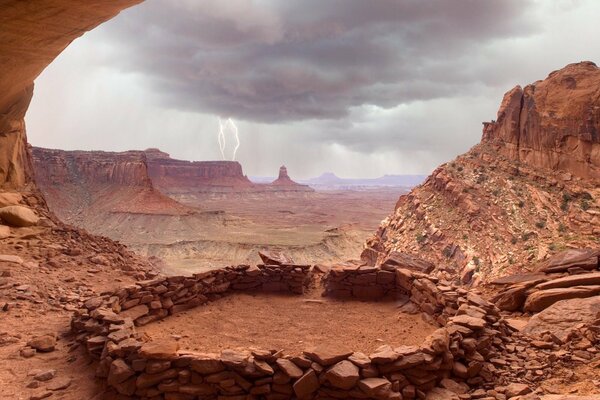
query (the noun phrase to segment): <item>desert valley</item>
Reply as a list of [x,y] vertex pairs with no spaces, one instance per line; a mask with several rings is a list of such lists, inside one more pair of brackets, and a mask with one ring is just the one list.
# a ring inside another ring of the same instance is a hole
[[[195,157],[193,162],[142,142],[126,151],[52,149],[26,135],[25,117],[34,93],[34,82],[71,42],[141,1],[51,1],[43,5],[28,1],[0,1],[0,312],[0,399],[128,400],[372,399],[383,400],[600,400],[600,69],[592,60],[570,63],[525,86],[504,87],[494,119],[484,122],[480,135],[463,154],[455,152],[425,176],[426,152],[414,150],[428,132],[397,142],[419,156],[413,169],[409,156],[394,165],[388,144],[382,151],[369,136],[364,150],[351,131],[358,125],[362,130],[391,114],[392,104],[403,110],[427,96],[412,93],[413,76],[397,93],[387,71],[372,87],[351,90],[346,114],[327,109],[347,93],[328,69],[304,75],[308,58],[297,68],[288,59],[313,54],[299,43],[325,40],[324,51],[315,51],[320,65],[361,63],[347,56],[347,43],[363,44],[361,36],[347,26],[360,26],[362,17],[375,18],[361,34],[380,34],[388,22],[394,29],[410,23],[403,14],[423,18],[419,6],[375,3],[368,10],[354,2],[322,26],[312,20],[328,7],[285,10],[270,4],[197,6],[174,2],[138,4],[144,23],[154,24],[150,7],[181,7],[182,19],[206,11],[207,21],[176,24],[144,45],[182,34],[198,40],[178,41],[177,54],[187,54],[183,45],[206,46],[211,57],[236,42],[234,54],[258,53],[260,59],[284,48],[285,61],[250,66],[264,86],[229,82],[215,89],[232,56],[180,73],[193,84],[201,76],[216,80],[180,95],[209,99],[215,103],[193,102],[203,113],[235,105],[243,127],[251,132],[257,120],[263,130],[312,125],[323,118],[323,147],[304,153],[301,143],[260,142],[243,162],[235,160],[240,141],[234,120],[218,117],[221,160]],[[244,14],[253,23],[235,25],[242,33],[217,27],[231,12]],[[402,114],[391,128],[381,124],[382,138],[402,136],[402,122],[418,117]],[[231,159],[225,155],[225,126],[238,140]],[[343,166],[344,176],[377,176],[381,178],[339,178],[321,166]],[[464,112],[469,126],[480,126],[473,108]],[[190,144],[173,139],[172,148],[182,155]],[[368,81],[358,68],[348,80],[359,84]],[[151,138],[153,129],[132,117],[136,127]],[[366,44],[374,53],[393,36]],[[294,29],[285,30],[278,21],[286,16]],[[443,132],[459,142],[462,132]],[[130,14],[128,29],[140,29]],[[326,81],[323,99],[316,83]],[[315,132],[306,127],[307,143]],[[338,135],[341,124],[348,135]]]

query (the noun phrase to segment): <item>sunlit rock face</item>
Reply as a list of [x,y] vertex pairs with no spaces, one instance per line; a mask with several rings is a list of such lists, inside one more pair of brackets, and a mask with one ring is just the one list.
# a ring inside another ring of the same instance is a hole
[[43,1],[43,8],[39,2],[18,0],[2,0],[0,4],[0,165],[0,188],[15,189],[31,183],[33,174],[31,159],[27,150],[24,118],[33,93],[33,81],[73,40],[105,21],[117,15],[121,10],[141,2],[141,0],[115,0],[111,1],[99,0],[53,0]]
[[545,80],[536,82],[523,88],[518,86],[506,93],[499,109],[497,121],[485,125],[483,137],[483,141],[493,144],[499,152],[511,159],[537,167],[568,172],[578,177],[600,179],[600,69],[591,61],[571,64],[560,70],[552,72]]

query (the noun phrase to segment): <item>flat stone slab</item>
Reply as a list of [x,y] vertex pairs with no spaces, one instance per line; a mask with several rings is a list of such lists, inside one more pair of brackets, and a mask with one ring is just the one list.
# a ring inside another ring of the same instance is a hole
[[600,294],[600,285],[593,286],[578,286],[566,288],[556,288],[537,291],[528,296],[524,306],[524,311],[531,312],[540,312],[558,301],[576,298],[585,298],[595,296]]
[[600,285],[600,272],[595,272],[591,273],[574,275],[556,279],[542,283],[535,287],[541,290],[555,288],[559,288],[576,286],[585,285]]
[[565,341],[570,331],[579,324],[589,324],[595,321],[600,310],[600,296],[581,299],[575,299],[563,300],[555,303],[530,319],[521,332],[530,336],[535,337],[544,331],[549,331],[555,335],[561,340]]
[[599,263],[600,249],[570,249],[555,255],[543,263],[542,263],[539,271],[548,273],[555,272],[563,272],[571,268],[577,267],[586,270],[591,270],[598,269]]

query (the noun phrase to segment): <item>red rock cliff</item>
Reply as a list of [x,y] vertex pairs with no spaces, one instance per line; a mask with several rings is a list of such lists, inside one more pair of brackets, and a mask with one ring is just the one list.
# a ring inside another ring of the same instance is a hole
[[149,176],[156,187],[165,193],[175,193],[181,191],[186,191],[213,187],[248,188],[254,186],[244,174],[240,162],[230,161],[189,161],[172,159],[168,154],[156,149],[149,149],[144,152],[147,154]]
[[66,222],[83,224],[90,215],[96,216],[114,212],[179,215],[191,212],[189,208],[182,205],[164,195],[155,189],[148,174],[146,154],[142,151],[111,152],[95,151],[70,151],[46,149],[33,147],[31,151],[34,166],[36,183],[44,195],[51,210]]
[[450,280],[459,277],[463,283],[475,283],[528,267],[565,248],[596,247],[600,231],[600,71],[593,63],[585,62],[570,65],[523,89],[517,86],[504,96],[495,122],[485,123],[482,142],[450,162],[437,167],[424,183],[400,198],[393,213],[381,223],[379,230],[367,243],[362,258],[371,263],[382,263],[395,251],[412,253],[432,262],[445,272]]
[[100,185],[105,184],[129,186],[151,187],[152,183],[148,175],[145,153],[140,151],[130,151],[117,153],[98,151],[72,151],[56,150],[33,147],[32,154],[34,162],[36,183],[41,186],[53,185],[74,184]]
[[499,109],[497,121],[485,124],[483,136],[483,141],[495,145],[498,151],[511,159],[520,161],[535,167],[568,172],[578,177],[600,179],[600,69],[590,61],[571,64],[560,70],[552,72],[545,80],[528,85],[523,90],[519,85],[506,93]]

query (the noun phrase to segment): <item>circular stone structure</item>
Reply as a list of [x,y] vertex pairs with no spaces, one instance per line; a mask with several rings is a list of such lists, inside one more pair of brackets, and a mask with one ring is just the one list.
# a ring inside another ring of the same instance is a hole
[[[341,398],[374,399],[406,399],[423,398],[430,392],[432,399],[456,396],[438,385],[451,383],[465,393],[472,387],[493,387],[500,373],[491,361],[502,355],[511,330],[500,316],[497,308],[476,294],[424,274],[399,267],[386,268],[347,265],[334,268],[321,279],[326,293],[350,298],[347,305],[358,304],[355,300],[373,301],[370,307],[382,306],[380,300],[399,295],[410,296],[410,301],[423,312],[425,319],[440,326],[416,345],[382,344],[373,350],[352,348],[352,343],[337,342],[308,347],[296,354],[288,355],[278,349],[247,348],[202,350],[184,349],[166,329],[157,341],[140,334],[148,325],[164,318],[186,321],[179,313],[210,303],[208,310],[228,296],[258,296],[266,292],[280,292],[297,295],[298,300],[316,301],[312,297],[300,298],[314,279],[310,265],[243,265],[216,270],[188,277],[176,276],[146,281],[87,301],[73,318],[72,327],[91,355],[99,359],[97,376],[105,380],[116,396],[139,399],[302,399]],[[266,302],[274,295],[266,294]],[[162,324],[155,324],[158,331]]]

